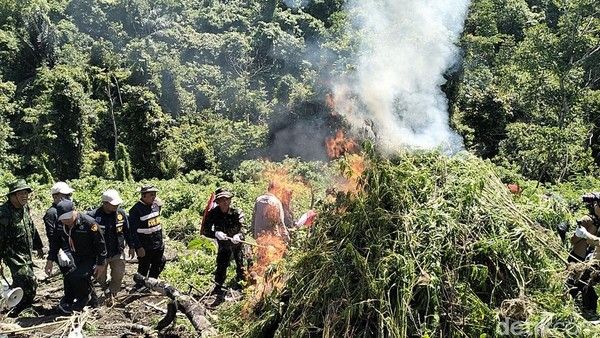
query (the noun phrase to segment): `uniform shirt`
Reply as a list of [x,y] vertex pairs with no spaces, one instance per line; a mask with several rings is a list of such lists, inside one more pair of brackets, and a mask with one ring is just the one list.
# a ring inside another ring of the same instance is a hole
[[9,200],[0,206],[0,258],[7,260],[11,260],[14,265],[21,265],[32,264],[31,249],[38,250],[44,248],[38,232],[34,225],[27,206],[19,209],[15,208]]
[[132,243],[136,249],[142,247],[145,249],[160,249],[164,247],[162,230],[160,217],[161,207],[156,201],[151,205],[146,205],[140,200],[129,210],[129,222],[131,238]]
[[128,217],[125,211],[120,208],[114,213],[106,214],[101,206],[100,207],[87,213],[88,215],[93,218],[98,225],[104,237],[106,245],[108,257],[111,257],[122,254],[126,243],[130,247],[134,247],[130,238]]
[[[579,259],[581,258],[585,258],[590,251],[595,247],[595,243],[592,241],[583,239],[574,235],[571,239],[572,249],[570,254],[574,254],[574,257]],[[585,228],[586,228],[589,233],[593,235],[597,236],[598,232],[598,228],[599,222],[598,218],[594,215],[586,215],[576,222]]]
[[[219,207],[217,207],[210,210],[207,216],[207,221],[206,225],[207,229],[207,237],[215,238],[215,231],[223,231],[228,237],[232,237],[238,233],[245,234],[244,223],[244,214],[238,209],[230,207],[227,213],[223,213]],[[219,244],[234,244],[230,241],[226,240],[224,241],[219,241]]]
[[56,207],[56,203],[53,203],[51,207],[47,210],[43,218],[43,220],[49,245],[49,251],[53,251],[55,248],[57,251],[60,246],[60,237],[56,231],[57,227],[58,220],[58,216]]
[[287,241],[289,240],[289,233],[286,227],[285,220],[285,212],[281,202],[276,196],[270,193],[268,193],[258,197],[255,202],[251,228],[254,239],[257,238],[264,234],[268,234],[278,236]]
[[[79,213],[73,226],[70,228],[59,221],[58,225],[56,229],[57,233],[60,237],[61,248],[66,253],[70,253],[76,260],[82,258],[95,258],[97,265],[104,265],[107,255],[106,247],[103,235],[94,219],[85,214]],[[48,259],[57,261],[58,248],[48,253]]]

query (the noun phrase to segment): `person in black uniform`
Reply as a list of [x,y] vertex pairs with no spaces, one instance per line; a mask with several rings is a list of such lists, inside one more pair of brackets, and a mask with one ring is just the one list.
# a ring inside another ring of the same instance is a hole
[[92,298],[92,277],[100,275],[104,271],[107,253],[104,239],[100,230],[94,219],[74,209],[73,202],[69,200],[63,200],[56,205],[60,229],[62,254],[55,248],[50,252],[46,268],[51,270],[53,261],[58,261],[61,266],[71,268],[64,276],[65,280],[65,295],[58,306],[60,310],[68,314],[74,311],[82,311]]
[[106,242],[107,254],[107,267],[102,274],[98,276],[97,281],[102,285],[106,284],[108,267],[110,267],[111,278],[106,291],[107,298],[114,296],[120,291],[122,282],[125,272],[125,243],[129,248],[129,256],[134,257],[135,253],[134,246],[130,238],[128,218],[126,212],[119,207],[123,201],[117,191],[113,189],[109,189],[103,192],[101,199],[103,204],[98,208],[93,210],[88,213],[98,224]]
[[129,211],[129,220],[131,239],[132,243],[135,248],[138,258],[138,273],[145,277],[158,278],[164,268],[165,264],[163,235],[161,226],[160,215],[162,203],[157,197],[158,189],[152,185],[145,185],[140,188],[141,198]]
[[216,238],[218,245],[218,251],[216,261],[217,265],[215,273],[215,287],[212,293],[219,294],[223,293],[222,288],[226,278],[226,272],[233,255],[236,265],[236,283],[245,280],[244,257],[243,248],[241,243],[244,239],[244,214],[238,209],[230,207],[233,194],[225,190],[223,190],[215,196],[216,207],[210,210],[207,216],[205,231],[204,235],[211,238]]
[[[56,207],[59,202],[63,200],[72,200],[72,195],[74,191],[66,182],[56,182],[51,189],[51,195],[53,200],[52,204],[45,214],[43,218],[44,223],[49,246],[49,252],[56,251],[58,252],[57,257],[66,257],[64,253],[61,249],[61,240],[60,231],[62,231],[62,226],[58,221],[58,213]],[[61,266],[62,260],[59,264],[59,268],[63,276],[63,289],[66,289],[64,275],[71,269],[67,266]],[[45,273],[50,276],[52,272],[52,264],[46,265],[48,268]],[[46,260],[50,260],[49,255]]]
[[57,228],[58,218],[56,206],[59,202],[65,199],[71,200],[71,197],[74,191],[67,183],[63,182],[58,182],[53,185],[51,189],[51,193],[53,201],[51,206],[46,212],[43,218],[49,245],[51,251],[54,245],[60,247],[60,243],[59,240],[60,236],[56,236],[55,228]]

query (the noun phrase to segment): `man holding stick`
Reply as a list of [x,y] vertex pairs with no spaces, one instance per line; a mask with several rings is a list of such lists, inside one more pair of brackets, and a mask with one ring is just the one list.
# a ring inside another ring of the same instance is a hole
[[244,256],[242,242],[244,239],[244,215],[240,210],[231,207],[232,193],[223,189],[222,191],[215,195],[216,208],[211,209],[208,213],[204,229],[204,235],[210,238],[216,238],[218,245],[218,251],[216,260],[217,266],[215,273],[215,286],[213,293],[220,295],[224,294],[222,288],[226,278],[226,272],[233,255],[236,265],[236,286],[239,286],[239,282],[245,280]]

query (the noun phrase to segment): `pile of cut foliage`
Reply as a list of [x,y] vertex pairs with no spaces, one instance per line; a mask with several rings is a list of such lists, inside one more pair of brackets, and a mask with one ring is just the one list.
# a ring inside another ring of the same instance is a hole
[[542,336],[595,336],[600,332],[578,315],[572,300],[565,296],[564,277],[566,251],[557,234],[533,221],[535,217],[522,205],[526,200],[512,195],[500,179],[495,165],[467,154],[448,157],[437,152],[397,154],[393,159],[384,159],[375,154],[365,154],[366,167],[357,194],[338,194],[336,201],[323,204],[317,223],[299,246],[291,250],[286,268],[290,276],[283,291],[266,298],[256,305],[252,314],[254,324],[247,333],[252,336],[353,337],[453,337],[497,336],[509,333]]

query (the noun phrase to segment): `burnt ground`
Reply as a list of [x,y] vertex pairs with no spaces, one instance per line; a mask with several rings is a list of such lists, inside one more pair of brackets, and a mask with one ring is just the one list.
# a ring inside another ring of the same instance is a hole
[[[34,261],[34,271],[39,283],[33,307],[21,313],[18,318],[9,318],[6,312],[0,313],[0,338],[9,337],[56,337],[67,336],[78,323],[84,322],[84,337],[185,337],[218,336],[215,331],[205,332],[201,335],[195,331],[191,324],[183,313],[178,312],[176,320],[160,332],[155,330],[156,324],[165,316],[169,298],[156,292],[139,292],[133,289],[133,276],[137,269],[137,260],[127,261],[125,275],[121,292],[115,298],[111,304],[105,300],[101,287],[95,282],[95,290],[98,297],[98,307],[86,309],[83,313],[66,316],[58,309],[58,303],[63,294],[62,276],[59,272],[55,263],[55,275],[48,277],[44,272],[45,259],[36,259]],[[215,299],[205,290],[190,290],[178,290],[205,305],[210,305]],[[170,250],[167,242],[165,255],[169,261],[177,260],[177,252]],[[208,310],[205,317],[212,323],[216,322],[216,317]],[[233,299],[238,299],[239,294],[234,295]]]
[[[101,288],[96,283],[95,288],[98,298],[99,306],[82,314],[77,314],[66,317],[57,307],[59,301],[63,294],[62,275],[58,274],[51,277],[45,277],[43,271],[38,268],[34,269],[39,283],[37,294],[33,308],[25,311],[17,318],[8,318],[5,313],[0,316],[0,337],[5,334],[11,337],[50,337],[65,336],[70,332],[73,325],[81,320],[85,320],[85,331],[86,337],[192,337],[197,335],[185,316],[179,315],[175,323],[160,333],[152,330],[165,315],[169,299],[154,292],[146,292],[140,293],[133,289],[133,281],[132,277],[138,267],[134,260],[126,265],[127,272],[124,281],[124,288],[111,305],[105,301]],[[33,329],[20,333],[8,333],[18,327]],[[36,260],[35,264],[39,267],[43,266],[45,260]],[[142,327],[149,330],[145,333],[141,332]],[[128,324],[142,325],[134,328]],[[199,295],[190,294],[199,300]]]

